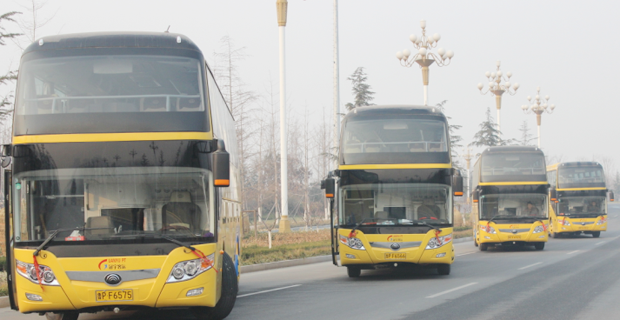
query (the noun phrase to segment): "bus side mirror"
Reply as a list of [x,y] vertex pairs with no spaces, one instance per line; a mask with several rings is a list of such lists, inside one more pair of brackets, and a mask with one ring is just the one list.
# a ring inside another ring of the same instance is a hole
[[557,200],[557,191],[555,187],[551,187],[553,188],[550,188],[550,199],[552,202],[556,202]]
[[615,192],[611,191],[610,190],[609,195],[610,202],[614,202],[614,193]]
[[459,175],[454,175],[452,179],[452,187],[454,196],[463,196],[463,177]]
[[7,168],[11,163],[11,146],[10,144],[8,145],[2,145],[1,152],[1,157],[0,155],[1,161],[0,166],[1,164],[2,168]]
[[212,155],[212,167],[214,179],[214,187],[228,187],[230,184],[230,157],[229,153],[225,150],[225,144],[223,140],[217,140],[217,149]]
[[325,189],[325,197],[328,198],[334,198],[335,190],[335,179],[331,178],[327,178],[321,182],[321,188],[324,189]]
[[479,201],[479,192],[478,190],[474,190],[473,193],[472,198],[474,203],[478,203]]

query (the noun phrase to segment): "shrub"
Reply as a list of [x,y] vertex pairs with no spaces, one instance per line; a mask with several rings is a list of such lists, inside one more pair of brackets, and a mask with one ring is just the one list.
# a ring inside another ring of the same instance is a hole
[[6,263],[7,263],[6,261],[6,257],[0,257],[0,272],[5,271],[7,270]]

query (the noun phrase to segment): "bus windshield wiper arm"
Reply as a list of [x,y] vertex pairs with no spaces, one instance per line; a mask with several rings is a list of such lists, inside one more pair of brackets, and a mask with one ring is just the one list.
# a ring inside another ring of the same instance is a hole
[[41,250],[42,250],[57,236],[59,232],[63,231],[65,230],[58,229],[53,232],[53,233],[49,235],[41,245],[37,247],[33,254],[35,256],[37,256]]
[[196,251],[196,249],[190,245],[186,244],[185,243],[168,236],[162,234],[158,236],[162,237],[161,238],[178,245],[179,246],[184,247],[191,250],[192,251]]
[[434,226],[423,221],[418,220],[413,223],[416,223],[418,225],[422,225],[427,226],[440,232],[442,231],[442,230]]

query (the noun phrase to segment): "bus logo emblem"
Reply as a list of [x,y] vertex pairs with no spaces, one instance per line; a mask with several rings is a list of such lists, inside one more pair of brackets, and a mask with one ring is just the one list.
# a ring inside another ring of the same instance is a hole
[[399,243],[392,243],[390,247],[394,250],[396,250],[400,249],[400,247]]
[[112,285],[116,285],[120,283],[122,279],[121,279],[120,275],[116,274],[109,274],[105,276],[104,280],[107,284]]
[[513,234],[516,234],[517,232],[516,228],[515,230],[514,228],[512,231]]

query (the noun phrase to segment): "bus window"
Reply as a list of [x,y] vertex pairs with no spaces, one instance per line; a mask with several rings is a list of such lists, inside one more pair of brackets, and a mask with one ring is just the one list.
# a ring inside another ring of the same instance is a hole
[[447,152],[446,131],[444,123],[440,121],[413,119],[379,119],[377,120],[367,120],[351,121],[347,123],[344,129],[344,153],[401,153],[424,152]]

